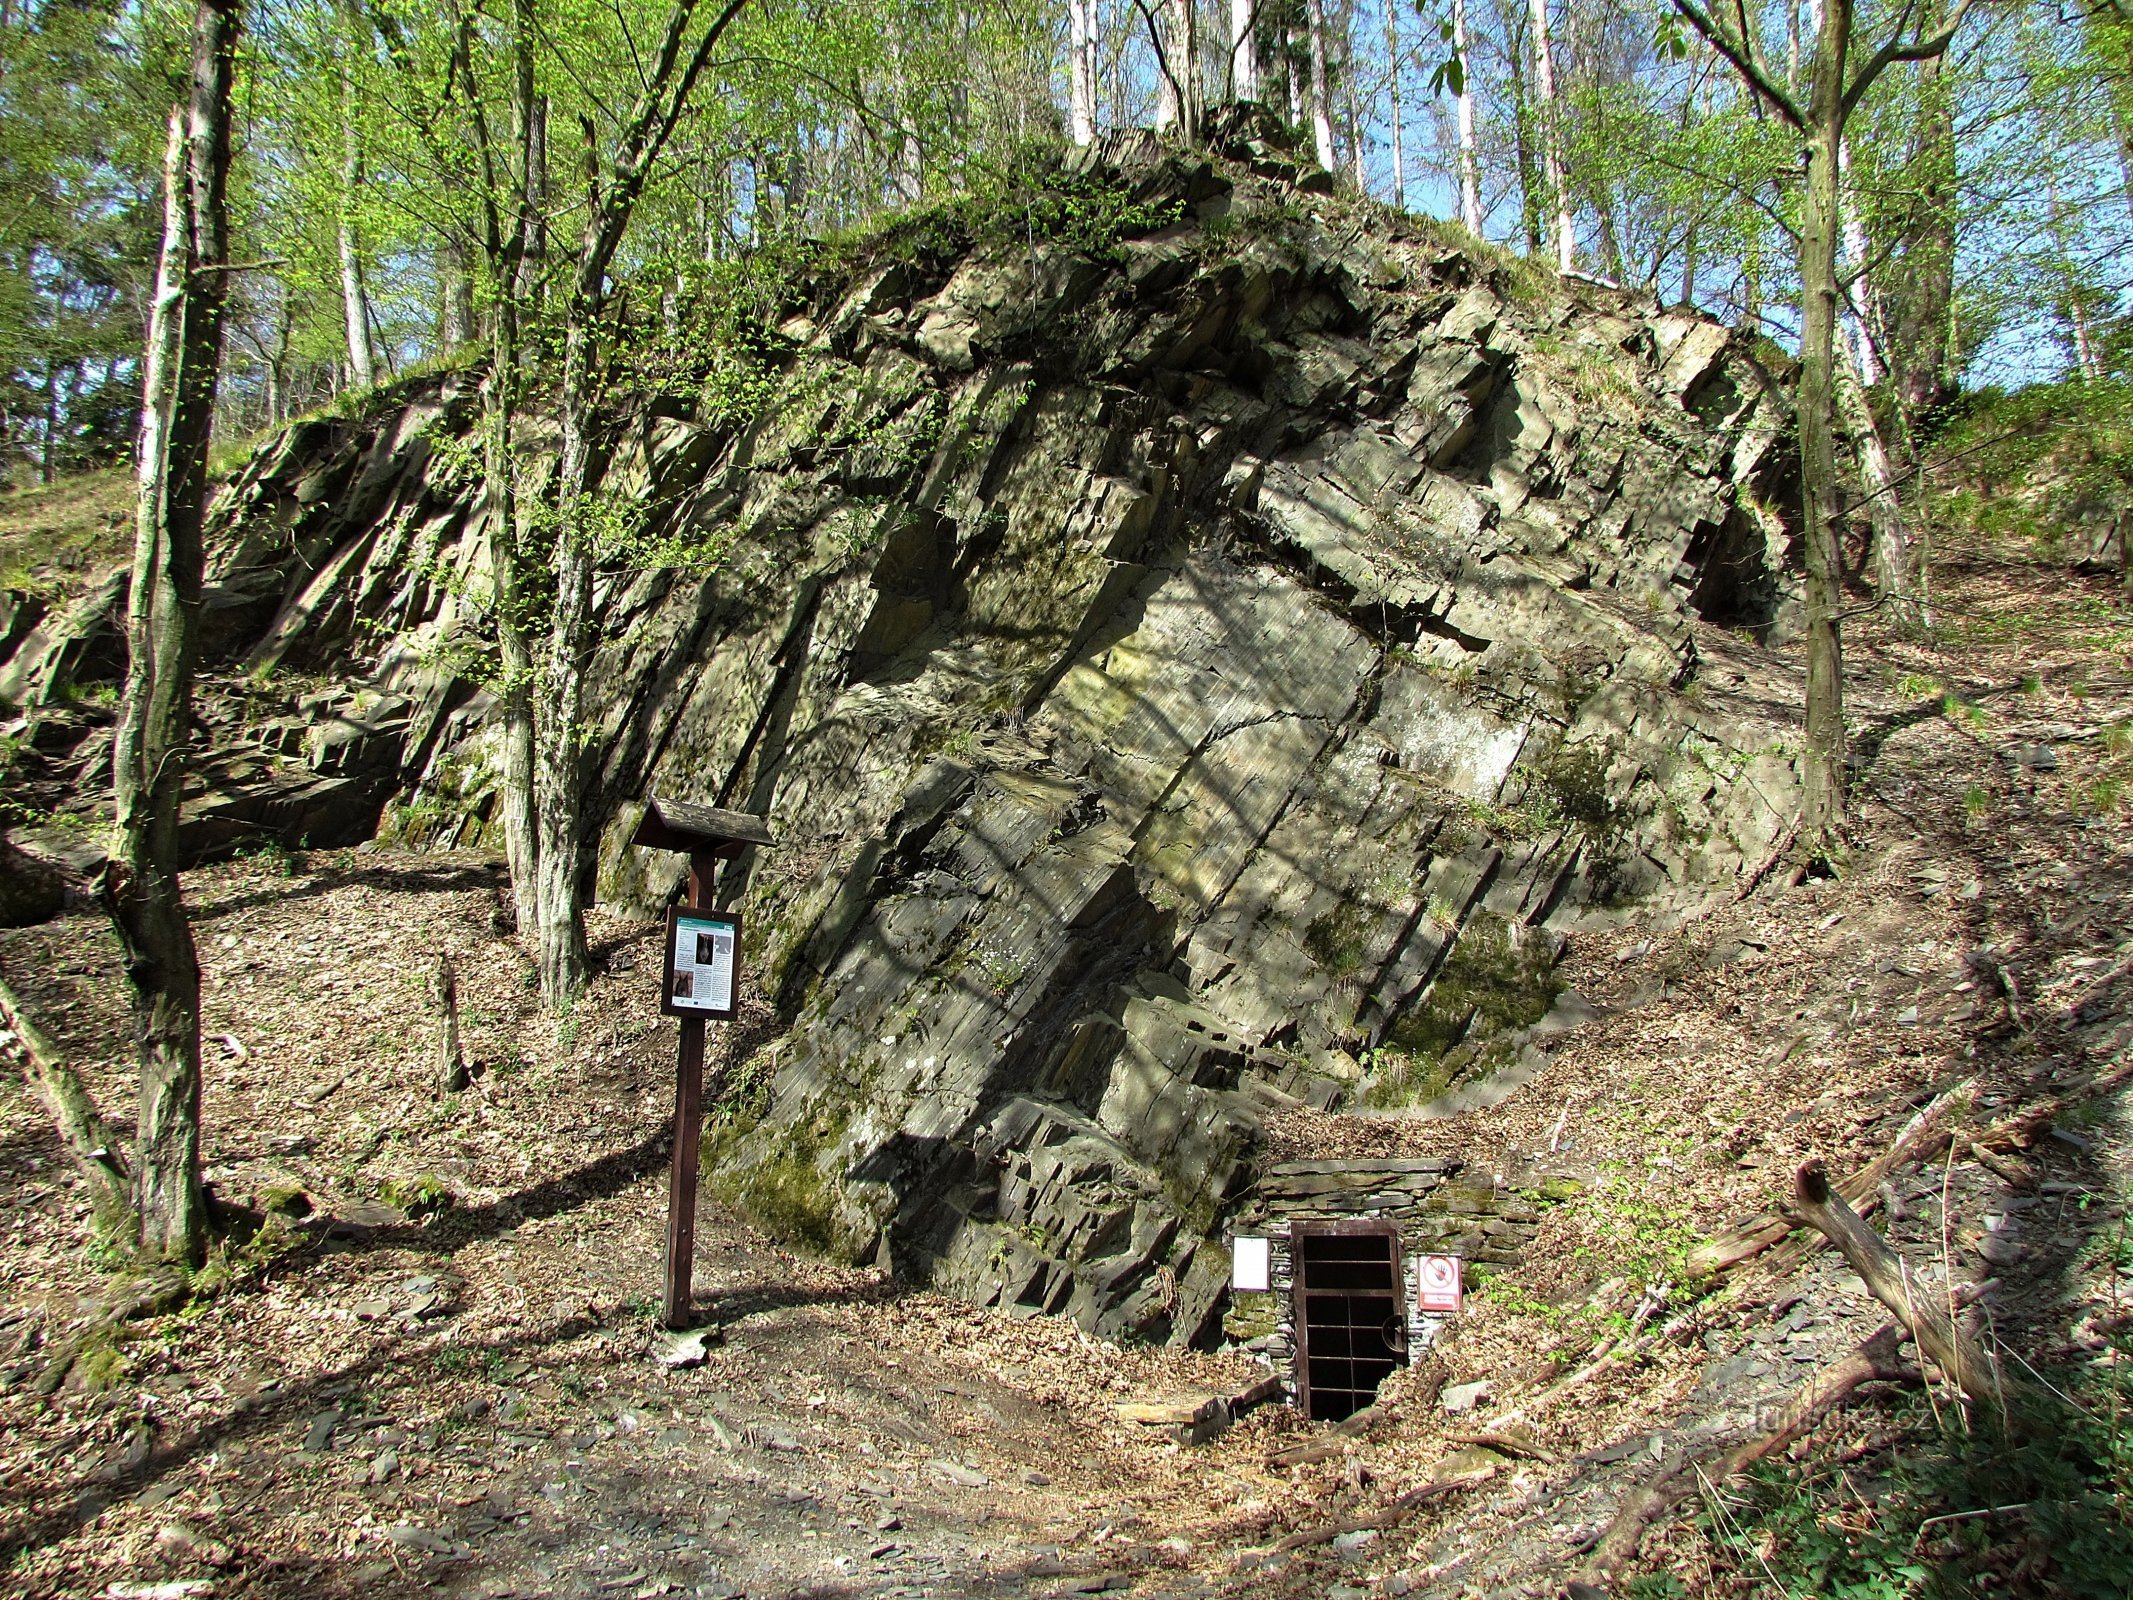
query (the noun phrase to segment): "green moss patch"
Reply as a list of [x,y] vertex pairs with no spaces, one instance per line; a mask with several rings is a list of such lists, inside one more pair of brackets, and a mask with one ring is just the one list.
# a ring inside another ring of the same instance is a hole
[[1508,1055],[1495,1041],[1540,1020],[1553,1006],[1562,989],[1548,941],[1491,913],[1478,913],[1467,922],[1429,988],[1391,1023],[1384,1049],[1374,1053],[1374,1076],[1362,1100],[1372,1106],[1410,1104],[1436,1097],[1461,1079],[1479,1077],[1508,1063]]

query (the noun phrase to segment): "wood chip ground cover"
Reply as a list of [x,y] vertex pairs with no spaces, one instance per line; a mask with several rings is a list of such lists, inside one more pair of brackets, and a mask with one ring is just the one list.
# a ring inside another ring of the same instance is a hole
[[[595,921],[605,972],[564,1024],[539,1018],[526,961],[496,929],[500,875],[485,858],[359,851],[211,868],[188,880],[207,979],[209,1178],[227,1199],[311,1215],[269,1224],[226,1288],[97,1352],[56,1395],[36,1392],[47,1357],[103,1291],[78,1186],[19,1083],[0,1097],[0,1158],[11,1198],[0,1264],[0,1538],[9,1593],[89,1593],[959,1595],[1550,1591],[1643,1471],[1738,1431],[1881,1315],[1829,1262],[1701,1297],[1680,1278],[1689,1247],[1772,1204],[1808,1154],[1845,1173],[1878,1155],[1925,1098],[1966,1078],[1989,1113],[2068,1091],[2126,1044],[2133,841],[2108,786],[2124,760],[2108,733],[2133,713],[2127,636],[2097,622],[2109,592],[2046,570],[1952,563],[1939,572],[1954,632],[1982,618],[1994,631],[1937,646],[1871,633],[1853,641],[1853,711],[1865,758],[1856,870],[1764,891],[1684,927],[1596,929],[1573,939],[1564,976],[1600,1010],[1499,1104],[1448,1119],[1293,1114],[1274,1129],[1278,1156],[1452,1154],[1545,1200],[1541,1237],[1423,1364],[1388,1383],[1376,1425],[1342,1437],[1272,1407],[1191,1451],[1114,1417],[1118,1401],[1249,1382],[1255,1359],[1106,1346],[1053,1319],[1007,1320],[859,1271],[791,1256],[707,1202],[697,1280],[720,1333],[700,1366],[670,1371],[652,1359],[673,1037],[649,996],[659,948],[649,928]],[[2127,1282],[2098,1240],[2123,1206],[2125,1132],[2108,1104],[2020,1155],[2019,1183],[1969,1158],[1892,1179],[1882,1220],[1937,1282],[1999,1278],[1994,1316],[2031,1353],[2106,1360],[2124,1343]],[[115,1111],[127,1105],[123,995],[104,923],[86,912],[0,936],[0,963]],[[424,979],[440,950],[456,964],[473,1087],[450,1099],[432,1092]],[[1708,695],[1795,704],[1786,660],[1709,629],[1699,641]],[[1645,1565],[1727,1589],[1736,1556],[1687,1523],[1656,1537]],[[1562,1389],[1605,1341],[1637,1328],[1635,1356]],[[1461,1471],[1478,1481],[1388,1519],[1399,1496]],[[1438,1386],[1487,1382],[1472,1412],[1445,1414]],[[1509,1426],[1533,1448],[1512,1453],[1454,1439]],[[1334,1447],[1283,1471],[1268,1456],[1308,1438]]]

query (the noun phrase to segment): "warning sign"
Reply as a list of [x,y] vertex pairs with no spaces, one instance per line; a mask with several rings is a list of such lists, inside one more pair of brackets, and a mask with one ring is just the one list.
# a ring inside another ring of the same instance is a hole
[[1462,1259],[1452,1255],[1424,1255],[1418,1259],[1418,1310],[1425,1315],[1458,1315],[1461,1309],[1462,1297]]

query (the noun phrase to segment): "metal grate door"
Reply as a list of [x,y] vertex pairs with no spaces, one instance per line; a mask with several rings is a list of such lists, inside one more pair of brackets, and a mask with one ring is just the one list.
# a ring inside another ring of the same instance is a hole
[[1341,1420],[1373,1403],[1380,1383],[1406,1360],[1406,1335],[1397,1234],[1390,1223],[1331,1223],[1314,1225],[1298,1224],[1292,1234],[1298,1397],[1305,1414],[1315,1420]]

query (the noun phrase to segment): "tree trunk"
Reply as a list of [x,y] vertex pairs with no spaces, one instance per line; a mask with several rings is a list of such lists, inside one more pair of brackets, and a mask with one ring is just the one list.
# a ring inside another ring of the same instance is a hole
[[1309,95],[1315,156],[1320,166],[1330,172],[1335,170],[1334,134],[1331,113],[1323,0],[1306,0],[1305,4],[1309,54]]
[[1481,236],[1483,220],[1479,189],[1474,100],[1467,35],[1465,0],[1452,0],[1453,46],[1459,81],[1456,97],[1456,112],[1461,219],[1475,237]]
[[1393,205],[1404,211],[1406,207],[1406,182],[1402,109],[1401,48],[1397,19],[1397,0],[1384,0],[1383,6],[1390,108],[1390,138],[1393,169]]
[[194,22],[190,106],[173,110],[165,177],[165,228],[144,367],[144,402],[138,453],[137,537],[127,624],[129,659],[125,704],[114,737],[114,848],[103,878],[103,896],[124,949],[133,995],[140,1090],[136,1158],[142,1248],[154,1257],[197,1260],[205,1249],[207,1218],[200,1169],[199,967],[178,878],[177,827],[191,725],[192,670],[200,604],[207,455],[221,347],[227,253],[226,189],[238,0],[198,0]]
[[1866,395],[1861,375],[1849,355],[1840,355],[1834,374],[1838,412],[1852,448],[1869,529],[1868,566],[1877,592],[1901,626],[1913,625],[1919,620],[1908,533],[1897,492],[1896,478]]
[[1199,138],[1202,111],[1197,64],[1197,13],[1195,0],[1164,0],[1157,123],[1159,129],[1175,129],[1188,144]]
[[1549,30],[1548,0],[1530,0],[1533,55],[1542,151],[1542,165],[1553,209],[1554,243],[1558,271],[1569,272],[1575,265],[1575,244],[1561,143],[1561,127]]
[[566,326],[559,402],[560,440],[552,563],[556,587],[551,625],[536,675],[533,746],[535,790],[537,960],[544,997],[553,1011],[568,1011],[587,978],[587,956],[580,913],[585,775],[583,673],[589,651],[594,554],[587,527],[594,487],[593,407],[597,293],[584,294],[582,277]]
[[1888,352],[1897,403],[1908,417],[1917,418],[1948,400],[1954,389],[1948,322],[1953,308],[1956,241],[1956,156],[1952,93],[1937,59],[1920,65],[1921,110],[1910,161],[1906,163],[1907,179],[1920,185],[1923,220],[1911,234],[1898,275]]
[[440,290],[439,343],[445,351],[455,350],[472,342],[477,335],[472,278],[466,248],[455,239],[446,242],[440,251],[438,262]]
[[435,1017],[436,1032],[433,1067],[439,1095],[458,1094],[468,1086],[469,1078],[461,1042],[455,971],[448,953],[439,950],[432,964],[429,976],[429,998]]
[[341,185],[337,218],[337,246],[350,377],[353,387],[368,389],[376,382],[376,356],[371,334],[371,317],[355,214],[363,182],[363,168],[354,76],[348,57],[344,56],[341,72],[342,161],[340,171]]
[[[1260,94],[1260,71],[1256,47],[1255,28],[1258,0],[1230,0],[1231,70],[1235,100],[1256,101]],[[1077,4],[1089,5],[1093,0],[1075,0]]]
[[1802,292],[1800,362],[1796,404],[1801,465],[1801,536],[1806,577],[1805,592],[1807,673],[1802,844],[1811,859],[1828,860],[1836,853],[1845,819],[1845,745],[1841,643],[1842,565],[1836,514],[1836,468],[1833,442],[1835,330],[1839,299],[1836,258],[1840,216],[1839,155],[1844,119],[1843,96],[1853,0],[1826,0],[1813,63],[1805,142],[1806,188],[1797,259]]
[[40,482],[49,487],[58,477],[58,442],[60,430],[59,363],[56,357],[47,355],[44,366],[43,436],[41,441]]
[[592,519],[605,463],[595,434],[596,410],[604,389],[601,360],[608,329],[607,280],[643,189],[719,40],[746,0],[729,0],[686,55],[681,52],[700,0],[673,0],[662,41],[635,106],[618,136],[611,170],[603,176],[589,121],[585,154],[588,207],[575,254],[563,322],[563,350],[557,401],[560,444],[552,498],[554,596],[548,633],[533,681],[538,962],[545,1002],[555,1011],[567,1011],[583,989],[589,971],[581,915],[588,826],[584,812],[589,777],[582,677],[598,644],[592,600],[596,548]]
[[1069,0],[1069,78],[1072,138],[1077,147],[1093,143],[1095,136],[1095,55],[1094,0]]
[[[1542,247],[1542,218],[1543,204],[1532,146],[1532,111],[1523,64],[1524,52],[1509,41],[1504,53],[1510,79],[1514,151],[1519,183],[1521,227],[1527,254],[1538,254]],[[1510,41],[1515,25],[1515,0],[1500,0],[1500,19],[1506,40]]]

